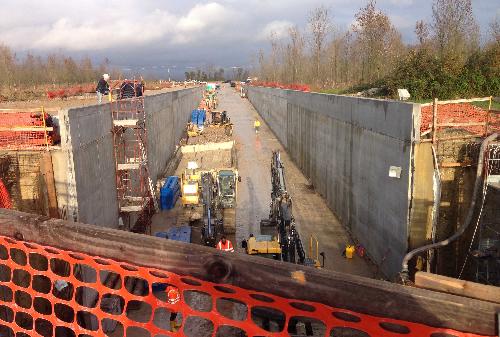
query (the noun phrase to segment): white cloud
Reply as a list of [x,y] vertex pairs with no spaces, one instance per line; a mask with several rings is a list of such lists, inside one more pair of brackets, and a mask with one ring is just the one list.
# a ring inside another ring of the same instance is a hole
[[[330,8],[334,24],[345,27],[352,22],[356,12],[366,4],[366,0],[151,0],[144,1],[136,0],[1,0],[0,21],[0,42],[11,47],[22,56],[23,51],[30,50],[36,53],[61,52],[71,55],[88,55],[97,60],[107,56],[114,62],[125,65],[148,63],[161,64],[176,62],[194,63],[198,62],[225,63],[231,64],[248,62],[251,54],[262,48],[269,48],[268,38],[273,31],[279,39],[285,37],[290,26],[297,25],[302,29],[306,28],[308,13],[322,3]],[[377,6],[390,16],[394,24],[401,29],[406,40],[413,36],[414,20],[430,18],[432,0],[377,0]],[[477,19],[484,29],[499,10],[494,0],[478,0],[473,3]]]
[[235,24],[240,15],[239,13],[220,4],[215,2],[205,4],[196,4],[188,13],[188,14],[180,18],[175,28],[175,35],[172,41],[179,44],[187,43],[202,39],[216,39],[221,37],[216,34],[223,32],[226,28],[226,33],[230,32],[231,27]]
[[48,50],[59,49],[71,51],[100,50],[118,47],[139,47],[160,41],[167,45],[187,44],[205,40],[225,40],[224,36],[235,35],[234,28],[243,17],[241,13],[215,2],[196,4],[184,14],[175,14],[157,8],[145,12],[140,6],[140,2],[135,1],[122,4],[114,9],[104,7],[92,14],[85,11],[82,15],[77,15],[70,10],[62,15],[50,17],[43,23],[37,26],[29,25],[27,21],[21,20],[18,27],[10,27],[0,26],[0,40],[15,48]]
[[276,20],[271,22],[264,26],[264,27],[257,36],[257,39],[264,40],[269,39],[272,34],[274,34],[276,38],[280,39],[286,37],[288,34],[288,30],[293,26],[292,22],[284,20]]

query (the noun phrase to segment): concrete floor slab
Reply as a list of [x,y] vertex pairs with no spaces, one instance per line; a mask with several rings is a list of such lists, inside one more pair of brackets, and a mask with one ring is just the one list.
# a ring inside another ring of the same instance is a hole
[[[234,134],[237,146],[238,170],[242,180],[238,189],[236,220],[237,225],[236,240],[238,244],[238,251],[243,252],[240,242],[251,234],[259,234],[260,220],[268,218],[270,201],[271,186],[270,165],[273,150],[280,150],[285,167],[285,174],[287,182],[287,188],[293,200],[293,212],[304,246],[308,250],[310,234],[316,236],[319,240],[319,250],[326,253],[325,267],[329,269],[367,277],[376,277],[376,267],[368,261],[356,255],[353,259],[346,259],[341,256],[346,244],[355,243],[328,207],[324,199],[315,191],[306,178],[294,164],[274,134],[260,117],[249,101],[240,97],[236,91],[224,84],[219,95],[219,109],[227,111],[234,125]],[[252,125],[257,117],[261,120],[260,132],[256,134]]]

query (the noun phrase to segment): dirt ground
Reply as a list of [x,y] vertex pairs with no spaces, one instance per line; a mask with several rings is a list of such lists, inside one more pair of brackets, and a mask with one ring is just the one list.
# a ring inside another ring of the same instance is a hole
[[230,141],[233,139],[229,131],[225,127],[221,126],[208,126],[204,128],[203,132],[199,135],[195,137],[189,137],[186,143],[190,145],[199,144],[204,144],[212,142],[223,142]]
[[[14,101],[0,102],[0,109],[32,108],[37,108],[41,107],[55,109],[64,109],[97,104],[97,99],[95,94],[86,94],[82,96],[72,97],[61,99],[60,98],[50,99],[46,98],[44,99],[25,101]],[[184,89],[184,87],[176,87],[159,90],[147,90],[144,95],[152,95],[164,92],[174,91]]]

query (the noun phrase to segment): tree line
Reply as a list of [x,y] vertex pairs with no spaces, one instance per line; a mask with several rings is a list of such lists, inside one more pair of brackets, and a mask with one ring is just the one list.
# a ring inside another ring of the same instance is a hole
[[118,78],[118,73],[110,67],[109,60],[105,59],[100,65],[94,65],[89,57],[85,57],[80,60],[76,60],[71,57],[60,54],[50,54],[45,57],[28,53],[24,57],[19,57],[7,46],[0,44],[0,77],[2,80],[1,86],[15,87],[51,84],[55,85],[64,84],[76,84],[94,82],[100,78],[104,72],[111,72],[111,78]]
[[243,81],[247,79],[250,75],[248,70],[241,67],[233,67],[232,72],[226,73],[223,67],[216,70],[214,66],[208,66],[206,70],[197,69],[192,71],[185,71],[185,79],[189,81],[191,80],[204,81],[222,81],[228,79],[232,79],[238,81]]
[[342,30],[335,26],[333,10],[323,6],[313,9],[309,14],[307,27],[303,29],[296,26],[289,28],[286,38],[279,38],[274,32],[269,36],[270,50],[266,53],[259,51],[256,58],[257,77],[263,81],[310,84],[315,90],[335,92],[350,92],[378,86],[382,95],[394,96],[398,88],[407,88],[414,99],[463,97],[497,95],[500,91],[500,26],[498,18],[490,24],[490,30],[486,42],[481,43],[479,27],[473,13],[471,0],[433,0],[431,22],[420,20],[415,23],[416,44],[404,44],[401,34],[391,21],[388,15],[377,8],[376,0],[368,0],[366,5],[355,14],[353,23],[348,29]]
[[193,71],[185,72],[185,79],[189,81],[193,80],[202,81],[220,81],[224,80],[225,76],[224,75],[224,70],[225,69],[221,68],[220,69],[203,71],[199,69],[195,71]]

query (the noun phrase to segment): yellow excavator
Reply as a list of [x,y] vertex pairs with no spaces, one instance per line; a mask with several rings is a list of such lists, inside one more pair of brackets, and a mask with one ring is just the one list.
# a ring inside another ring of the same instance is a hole
[[246,250],[246,253],[250,255],[254,255],[273,259],[280,260],[281,252],[281,247],[279,242],[276,237],[274,237],[271,235],[260,235],[254,236],[252,233],[246,242],[247,243],[243,245]]
[[[316,237],[311,235],[309,241],[309,250],[307,256],[292,214],[292,201],[286,190],[284,171],[284,167],[281,160],[279,151],[274,151],[271,166],[272,187],[270,212],[269,219],[262,220],[260,224],[261,235],[255,236],[251,235],[248,239],[243,241],[242,245],[245,249],[247,254],[261,256],[278,260],[319,268],[324,267],[324,262],[325,256],[323,252],[319,253],[319,243]],[[320,255],[323,259],[322,264],[319,260]]]

